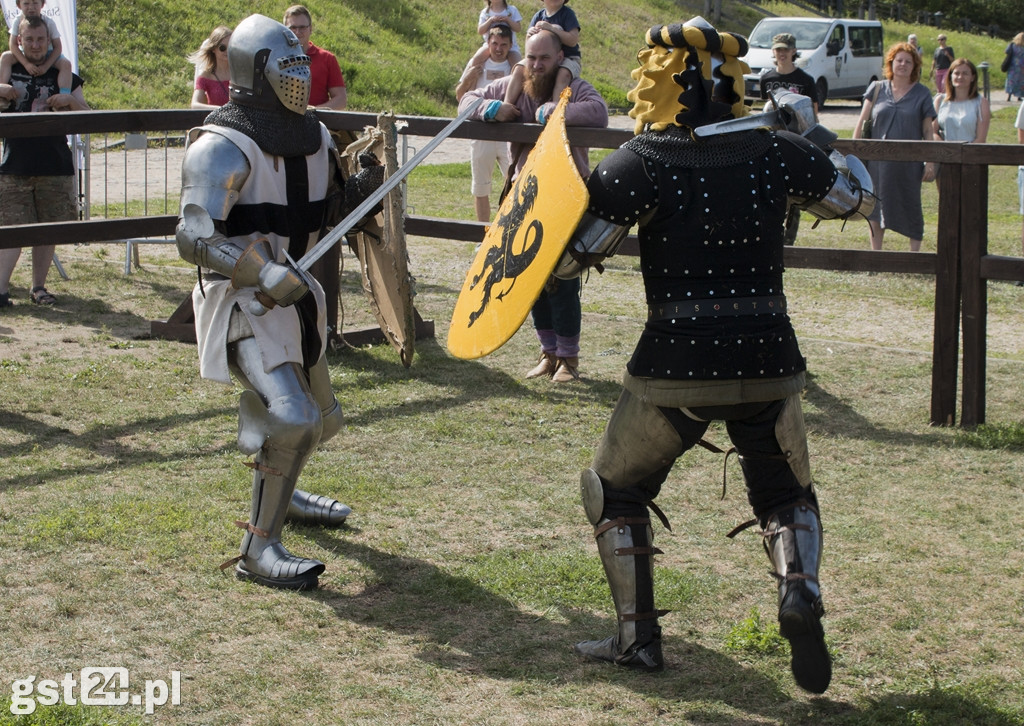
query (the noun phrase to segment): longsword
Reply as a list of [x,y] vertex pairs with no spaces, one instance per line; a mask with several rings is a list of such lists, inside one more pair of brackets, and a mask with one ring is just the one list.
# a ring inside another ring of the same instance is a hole
[[456,117],[408,161],[382,183],[378,189],[361,203],[300,259],[294,266],[301,271],[307,271],[319,259],[378,203],[393,189],[444,140],[449,137],[462,122],[483,102],[484,98],[478,98]]

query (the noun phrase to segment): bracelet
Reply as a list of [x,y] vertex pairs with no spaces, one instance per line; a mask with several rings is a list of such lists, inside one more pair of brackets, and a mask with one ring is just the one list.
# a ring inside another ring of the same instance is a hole
[[69,94],[71,93],[71,89],[62,87],[58,91],[62,94]]
[[499,110],[502,104],[500,100],[490,100],[484,112],[483,117],[485,121],[494,121]]

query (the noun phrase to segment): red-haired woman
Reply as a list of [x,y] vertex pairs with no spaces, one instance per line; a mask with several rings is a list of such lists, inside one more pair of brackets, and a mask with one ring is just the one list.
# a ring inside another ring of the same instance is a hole
[[[870,117],[872,121],[871,138],[893,140],[930,140],[934,138],[932,121],[936,115],[929,89],[919,82],[922,62],[914,47],[904,41],[889,47],[885,60],[885,80],[872,83],[865,92],[863,107],[854,131],[854,138],[861,138],[862,122]],[[935,164],[909,161],[875,161],[867,163],[879,200],[869,221],[871,248],[880,251],[887,228],[908,237],[911,251],[920,251],[924,228],[921,194],[921,181],[932,181],[935,176]]]

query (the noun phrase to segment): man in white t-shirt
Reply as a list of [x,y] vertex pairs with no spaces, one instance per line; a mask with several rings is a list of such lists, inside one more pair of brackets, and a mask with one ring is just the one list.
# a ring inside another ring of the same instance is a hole
[[[494,165],[498,163],[500,171],[504,174],[509,166],[508,142],[473,139],[471,143],[471,166],[472,174],[471,191],[473,195],[477,220],[483,222],[491,221],[490,197]],[[510,74],[512,66],[508,57],[512,42],[512,32],[506,25],[496,25],[488,33],[489,56],[482,65],[474,65],[472,59],[464,71],[456,88],[456,97],[459,101],[467,91],[485,87],[493,81]]]

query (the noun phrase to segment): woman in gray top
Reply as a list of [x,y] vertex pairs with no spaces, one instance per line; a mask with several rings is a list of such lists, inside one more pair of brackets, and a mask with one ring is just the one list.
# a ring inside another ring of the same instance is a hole
[[[918,81],[921,74],[921,58],[910,44],[903,42],[890,46],[886,54],[885,71],[886,80],[873,83],[865,91],[863,107],[852,137],[861,138],[862,122],[870,117],[873,123],[871,138],[893,140],[933,140],[933,120],[936,115],[930,91]],[[935,164],[912,161],[875,161],[867,163],[879,200],[869,221],[871,249],[881,250],[885,231],[889,229],[908,237],[911,251],[920,251],[924,228],[921,200],[921,182],[935,179]]]

